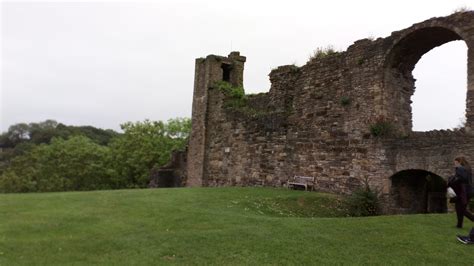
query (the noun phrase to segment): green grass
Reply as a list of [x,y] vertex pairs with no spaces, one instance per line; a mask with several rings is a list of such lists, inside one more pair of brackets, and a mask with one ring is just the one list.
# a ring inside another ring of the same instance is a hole
[[[343,213],[333,207],[339,206],[338,199],[331,195],[288,190],[255,188],[184,188],[178,189],[134,190],[30,194],[10,194],[0,195],[0,265],[89,265],[94,264],[117,265],[195,264],[234,265],[244,264],[259,265],[342,264],[415,265],[474,265],[474,246],[462,245],[455,240],[455,234],[467,234],[468,228],[459,230],[454,227],[455,214],[388,216],[362,218],[337,218]],[[473,225],[466,221],[466,227]]]

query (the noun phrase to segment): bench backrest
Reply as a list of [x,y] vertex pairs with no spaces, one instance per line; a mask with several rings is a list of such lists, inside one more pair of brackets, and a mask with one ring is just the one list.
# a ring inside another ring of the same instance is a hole
[[315,179],[314,177],[308,176],[294,176],[293,179],[295,181],[303,183],[314,183]]

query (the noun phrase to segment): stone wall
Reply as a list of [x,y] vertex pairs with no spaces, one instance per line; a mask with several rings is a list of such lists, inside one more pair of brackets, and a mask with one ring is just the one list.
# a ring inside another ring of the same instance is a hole
[[[452,159],[459,154],[469,155],[474,153],[474,136],[471,130],[474,120],[474,12],[463,12],[440,18],[433,18],[401,31],[394,32],[390,37],[373,40],[366,39],[357,41],[344,52],[323,54],[311,60],[304,66],[281,66],[271,71],[269,75],[272,86],[267,94],[249,95],[245,106],[230,109],[226,104],[230,97],[212,85],[219,80],[227,80],[235,86],[243,84],[243,65],[246,59],[235,51],[227,57],[211,56],[196,61],[196,74],[192,121],[193,125],[188,154],[188,186],[220,186],[235,185],[244,186],[262,184],[269,186],[282,186],[291,175],[316,176],[316,189],[320,191],[349,194],[361,184],[361,180],[368,178],[371,185],[383,191],[388,212],[396,212],[396,203],[392,194],[392,176],[401,171],[409,169],[425,170],[445,178],[452,173]],[[437,46],[458,39],[464,40],[469,48],[468,58],[467,126],[459,131],[412,132],[410,99],[415,89],[411,72],[422,55]],[[381,123],[390,127],[390,135],[374,136],[371,127]],[[223,63],[232,67],[221,68]]]

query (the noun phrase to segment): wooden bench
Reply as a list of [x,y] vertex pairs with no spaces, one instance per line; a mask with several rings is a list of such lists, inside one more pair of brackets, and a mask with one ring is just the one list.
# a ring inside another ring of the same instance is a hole
[[304,187],[305,188],[305,192],[309,188],[314,191],[315,179],[314,177],[306,176],[294,176],[288,180],[287,183],[288,188],[294,188],[298,186]]

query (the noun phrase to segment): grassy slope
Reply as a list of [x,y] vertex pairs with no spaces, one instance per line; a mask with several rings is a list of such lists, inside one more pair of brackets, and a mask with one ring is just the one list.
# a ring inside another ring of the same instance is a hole
[[[474,265],[474,246],[465,246],[454,240],[457,233],[467,234],[468,229],[459,230],[454,228],[455,220],[454,214],[438,215],[389,216],[365,218],[320,218],[307,216],[326,216],[337,215],[326,208],[315,208],[315,204],[329,206],[335,199],[329,195],[288,190],[235,188],[203,189],[171,189],[25,194],[0,195],[0,265],[29,264],[121,264],[125,265],[140,264],[309,264],[323,263],[368,264],[411,264]],[[298,208],[290,208],[292,201]]]

